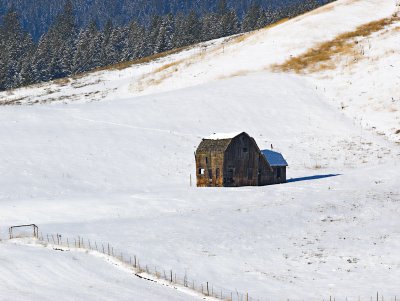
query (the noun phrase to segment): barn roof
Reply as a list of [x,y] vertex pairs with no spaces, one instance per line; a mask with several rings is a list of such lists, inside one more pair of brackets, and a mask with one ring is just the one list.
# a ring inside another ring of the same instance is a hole
[[203,139],[199,146],[197,150],[198,152],[207,151],[220,152],[224,152],[232,141],[232,139],[242,134],[244,132],[235,132],[233,133],[215,133]]
[[232,139],[232,138],[228,139],[220,139],[216,140],[210,139],[203,139],[200,144],[197,150],[197,152],[208,151],[219,152],[223,152],[226,150],[230,143]]
[[284,158],[282,154],[269,150],[261,150],[261,152],[267,160],[270,165],[270,166],[274,167],[283,166],[288,166],[288,164]]

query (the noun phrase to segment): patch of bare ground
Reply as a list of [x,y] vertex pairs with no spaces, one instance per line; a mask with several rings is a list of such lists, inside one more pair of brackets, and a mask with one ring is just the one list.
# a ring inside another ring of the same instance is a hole
[[5,100],[0,100],[0,106],[4,106],[17,105],[22,105],[23,101],[28,97],[22,97],[13,99]]
[[79,89],[87,86],[99,84],[99,83],[103,81],[101,79],[97,79],[97,80],[90,82],[82,82],[78,81],[72,82],[71,86],[76,89]]
[[149,63],[154,61],[168,56],[174,54],[179,53],[190,48],[191,46],[185,46],[187,47],[183,47],[167,51],[149,56],[136,60],[118,63],[116,64],[103,67],[100,67],[85,73],[82,73],[78,75],[75,76],[77,77],[81,77],[87,74],[92,73],[99,71],[110,70],[121,70],[125,69],[134,65]]
[[272,66],[272,70],[279,72],[294,72],[299,74],[327,70],[335,68],[335,57],[342,55],[353,55],[355,60],[359,59],[360,54],[356,50],[358,43],[357,39],[368,37],[374,33],[384,30],[388,26],[400,21],[400,18],[396,16],[379,20],[362,25],[358,27],[353,31],[341,34],[329,41],[321,43],[298,56],[290,58],[282,64]]
[[246,70],[239,70],[235,72],[230,74],[219,77],[218,79],[227,79],[231,78],[236,77],[244,76],[249,74],[253,72],[252,71]]
[[[261,29],[247,33],[241,34],[231,37],[227,37],[221,44],[216,46],[209,50],[207,46],[199,52],[192,55],[186,59],[182,60],[179,60],[165,64],[154,70],[153,71],[143,75],[135,84],[137,91],[144,91],[145,87],[158,85],[168,78],[174,73],[178,71],[181,66],[187,67],[191,65],[195,62],[205,58],[207,56],[212,56],[212,55],[225,50],[226,44],[231,43],[237,44],[243,42],[249,38],[252,37],[261,31],[267,30],[277,26],[289,20],[290,19],[286,18],[274,23],[269,25]],[[242,70],[226,76],[221,78],[227,78],[239,76],[244,75],[249,73],[249,71]],[[180,49],[179,51],[174,51],[171,53],[167,55],[181,51]],[[148,60],[145,58],[146,61],[142,61],[139,63],[144,63]],[[182,50],[188,48],[187,47],[182,49]],[[165,54],[160,57],[166,56]],[[149,60],[149,62],[153,60]]]
[[253,36],[261,31],[268,30],[286,22],[290,19],[288,18],[284,18],[272,24],[270,24],[260,29],[253,31],[237,35],[232,39],[233,43],[239,43],[243,42],[249,38]]
[[71,79],[69,78],[59,78],[61,79],[57,79],[53,81],[54,83],[55,84],[62,87],[68,85],[71,81]]

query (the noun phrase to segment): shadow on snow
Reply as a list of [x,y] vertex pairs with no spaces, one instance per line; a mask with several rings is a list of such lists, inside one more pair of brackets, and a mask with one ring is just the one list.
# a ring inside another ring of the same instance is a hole
[[334,177],[342,175],[340,174],[328,174],[324,175],[317,175],[305,177],[296,178],[292,178],[286,181],[288,182],[288,183],[304,181],[308,181],[320,179]]

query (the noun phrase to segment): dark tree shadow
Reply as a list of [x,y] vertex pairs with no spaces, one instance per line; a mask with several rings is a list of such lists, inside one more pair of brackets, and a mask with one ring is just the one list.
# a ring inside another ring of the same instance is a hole
[[304,181],[308,181],[320,179],[339,176],[342,174],[328,174],[326,175],[317,175],[305,177],[296,178],[292,178],[286,181],[288,182],[288,183]]

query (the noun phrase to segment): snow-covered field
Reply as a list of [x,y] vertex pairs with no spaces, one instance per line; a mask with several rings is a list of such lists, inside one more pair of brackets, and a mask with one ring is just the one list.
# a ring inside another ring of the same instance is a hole
[[[152,63],[115,71],[104,71],[65,83],[55,83],[0,93],[3,102],[19,99],[20,103],[53,102],[34,106],[5,106],[0,108],[0,217],[1,237],[6,238],[6,227],[14,224],[37,223],[43,233],[55,232],[109,242],[124,252],[136,254],[145,263],[187,275],[192,279],[209,282],[232,291],[248,292],[254,298],[262,300],[326,300],[330,295],[349,300],[368,299],[378,291],[388,298],[399,295],[400,263],[396,250],[400,248],[400,148],[393,130],[400,127],[398,116],[400,104],[389,97],[399,98],[399,69],[396,39],[399,31],[394,29],[368,38],[372,42],[371,59],[360,60],[349,69],[338,62],[338,69],[317,74],[297,75],[271,73],[269,66],[279,63],[341,33],[349,31],[362,24],[390,16],[395,9],[395,1],[359,0],[343,0],[272,28],[260,31],[245,37],[217,40]],[[215,132],[230,132],[245,131],[255,138],[262,150],[271,146],[282,152],[289,163],[288,176],[292,181],[285,185],[228,189],[209,189],[190,187],[189,178],[195,176],[194,152],[201,139]],[[47,260],[72,261],[70,256],[0,242],[1,259],[10,265],[0,264],[0,274],[8,272],[26,253]],[[12,293],[0,281],[0,299],[24,299],[25,283],[12,277]],[[107,279],[87,255],[82,254],[80,268],[94,277],[96,285]],[[129,275],[115,289],[121,288],[121,298],[135,286],[141,294],[148,290]],[[133,300],[158,300],[159,288],[148,288],[150,297],[138,297]],[[37,278],[41,272],[30,263],[25,270]],[[86,300],[99,300],[98,295],[86,297],[87,290],[82,290]],[[72,278],[66,285],[73,289],[77,285]],[[105,294],[104,299],[114,299],[112,293]],[[180,300],[177,294],[170,300]]]

